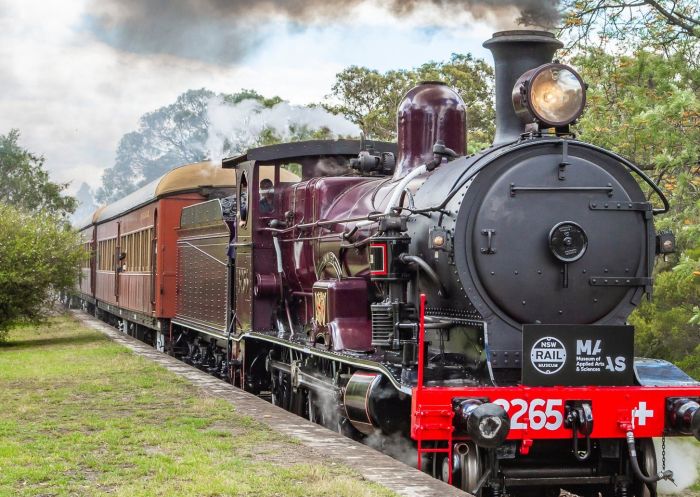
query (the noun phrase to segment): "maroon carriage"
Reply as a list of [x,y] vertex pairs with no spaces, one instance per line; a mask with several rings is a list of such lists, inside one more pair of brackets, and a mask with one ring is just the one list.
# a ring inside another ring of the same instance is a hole
[[176,230],[180,222],[180,214],[183,208],[206,199],[213,195],[226,196],[234,189],[235,176],[207,161],[178,167],[131,194],[96,211],[90,223],[81,230],[83,238],[91,247],[90,256],[83,269],[80,291],[86,305],[109,321],[140,336],[154,337],[168,327],[168,320],[174,316],[176,304],[176,271],[177,265]]

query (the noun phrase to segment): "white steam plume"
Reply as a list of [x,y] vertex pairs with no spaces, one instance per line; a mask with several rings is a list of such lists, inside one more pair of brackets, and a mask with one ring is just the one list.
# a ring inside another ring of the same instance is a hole
[[[672,482],[662,481],[658,483],[658,493],[666,495],[687,495],[685,490],[696,482],[698,478],[698,471],[700,464],[700,446],[693,440],[677,438],[667,438],[666,443],[666,467],[674,472],[675,486]],[[658,468],[661,469],[662,460],[661,462],[662,451],[660,439],[654,439]]]
[[398,433],[390,435],[386,435],[377,430],[372,434],[363,439],[363,443],[400,461],[410,466],[415,467],[417,460],[417,451],[413,443]]
[[298,137],[301,131],[328,128],[335,138],[347,136],[359,136],[360,128],[341,116],[332,114],[320,107],[309,107],[292,105],[287,102],[281,102],[269,108],[254,99],[244,100],[236,104],[229,103],[220,97],[212,97],[208,103],[207,118],[209,122],[208,138],[206,146],[212,160],[218,161],[227,156],[243,152],[248,148],[259,145],[260,134],[268,128],[284,141]]

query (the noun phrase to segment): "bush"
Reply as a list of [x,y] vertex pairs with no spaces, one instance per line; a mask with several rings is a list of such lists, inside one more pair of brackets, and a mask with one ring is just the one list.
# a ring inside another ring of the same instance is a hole
[[686,192],[681,191],[673,195],[671,199],[676,207],[673,211],[658,220],[658,228],[663,229],[671,228],[677,237],[677,255],[671,257],[669,263],[658,261],[655,273],[655,281],[653,298],[651,302],[644,301],[630,317],[630,323],[636,327],[636,348],[639,355],[661,358],[674,362],[696,379],[700,378],[700,202],[697,198],[697,191],[686,186]]
[[695,379],[700,379],[700,345],[698,345],[693,352],[681,360],[677,362],[677,365],[688,374]]
[[45,317],[61,292],[70,290],[76,283],[79,275],[79,264],[84,254],[77,233],[71,230],[59,215],[42,212],[28,213],[17,208],[0,202],[0,340],[4,339],[11,328],[17,325],[39,321]]

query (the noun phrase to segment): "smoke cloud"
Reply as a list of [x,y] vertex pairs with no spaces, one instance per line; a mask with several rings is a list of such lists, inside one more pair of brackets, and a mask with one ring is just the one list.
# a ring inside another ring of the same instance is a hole
[[326,127],[336,137],[357,136],[361,133],[358,127],[341,116],[332,114],[320,107],[310,107],[293,105],[283,101],[271,107],[266,107],[256,100],[248,99],[236,104],[228,103],[220,97],[213,97],[208,101],[207,118],[209,125],[206,147],[212,160],[217,161],[226,156],[244,151],[247,148],[257,145],[257,141],[263,131],[270,130],[283,141],[304,138],[304,133]]
[[[315,22],[341,19],[368,0],[94,0],[91,7],[90,28],[99,39],[119,49],[136,53],[170,55],[219,63],[234,63],[253,53],[264,40],[266,30],[276,21],[286,21],[301,29]],[[524,26],[553,27],[560,19],[560,0],[380,0],[379,4],[398,17],[405,17],[426,6],[432,6],[448,19],[456,12],[467,12],[475,19],[503,20],[500,29],[513,27],[513,12],[519,12],[519,23]]]

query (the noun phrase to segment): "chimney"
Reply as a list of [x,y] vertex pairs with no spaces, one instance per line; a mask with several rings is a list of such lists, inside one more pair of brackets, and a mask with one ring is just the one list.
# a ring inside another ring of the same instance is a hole
[[517,140],[521,134],[525,132],[524,125],[515,112],[512,101],[512,93],[514,85],[520,76],[529,70],[552,61],[555,51],[563,46],[562,42],[556,39],[553,34],[545,31],[525,30],[514,30],[494,33],[492,38],[482,45],[491,51],[494,59],[495,70],[496,131],[493,146]]

